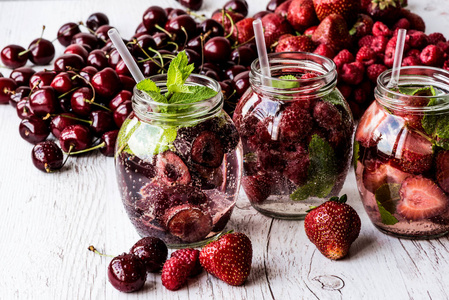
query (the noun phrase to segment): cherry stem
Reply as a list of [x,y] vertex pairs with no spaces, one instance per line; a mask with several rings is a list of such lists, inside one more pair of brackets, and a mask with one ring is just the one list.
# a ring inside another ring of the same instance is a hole
[[88,248],[88,250],[94,252],[96,254],[101,255],[99,256],[112,257],[112,258],[115,256],[104,254],[100,252],[92,245],[91,244]]
[[[252,36],[251,38],[244,42],[240,44],[236,44],[231,48],[234,49],[235,49],[243,45],[247,44],[256,38],[254,37],[256,36]],[[237,35],[238,37],[238,34]]]
[[84,23],[80,22],[79,25],[85,27],[89,32],[90,33],[95,36],[99,39],[103,41],[104,43],[108,43],[106,42],[108,41],[102,38],[99,38],[96,34],[96,32],[86,26]]
[[107,144],[104,142],[101,143],[93,147],[86,149],[82,150],[69,153],[66,155],[76,155],[84,153],[98,149],[103,147]]
[[[63,114],[60,114],[59,116],[69,119],[70,119],[82,122],[87,123],[91,125],[92,123],[92,121],[88,120],[86,120],[78,118]],[[58,116],[58,115],[52,115],[53,117]]]
[[[93,104],[95,99],[95,90],[93,86],[87,79],[82,76],[78,74],[75,74],[72,78],[72,80],[76,78],[77,77],[81,78],[82,79],[89,85],[92,90],[92,93],[93,95],[91,100],[88,101],[91,101],[87,103]],[[112,111],[108,109],[106,109],[109,111]],[[87,100],[86,98],[85,101]]]
[[73,88],[65,93],[64,93],[59,96],[58,95],[58,99],[60,99],[64,97],[74,91],[78,89],[80,87],[77,87]]
[[181,26],[181,29],[184,33],[185,34],[185,38],[184,45],[186,45],[188,41],[188,34],[184,26]]
[[[224,37],[227,38],[231,37],[234,31],[234,27],[236,29],[237,35],[236,35],[238,38],[238,30],[235,25],[233,20],[228,13],[223,10],[223,15],[225,15],[227,19],[228,18],[231,23],[231,30],[227,36]],[[225,16],[222,16],[222,20],[224,17]],[[223,22],[224,24],[224,21]]]
[[[18,56],[22,56],[22,55],[26,54],[35,48],[39,44],[43,37],[44,32],[46,28],[46,27],[44,24],[42,30],[41,35],[37,42],[28,49],[19,53]],[[54,39],[52,42],[53,43]]]
[[44,164],[45,168],[45,171],[48,173],[56,173],[54,172],[58,171],[63,168],[66,163],[67,162],[71,152],[74,146],[72,144],[69,149],[69,152],[68,152],[66,157],[60,169],[56,170],[51,170],[48,164],[46,163]]
[[148,58],[149,59],[142,60],[138,62],[143,62],[149,60],[150,60],[155,63],[158,67],[162,68],[163,66],[153,59],[143,48],[137,41],[135,38],[132,43],[131,41],[129,44],[133,44],[138,46],[141,50]]
[[105,106],[101,104],[94,102],[94,100],[84,99],[84,101],[92,105],[98,106],[98,107],[102,108],[107,111],[112,112],[112,110]]
[[155,28],[156,28],[158,29],[169,36],[171,40],[172,39],[173,41],[173,35],[163,28],[157,24],[156,23]]
[[165,71],[163,58],[159,51],[156,50],[150,47],[147,49],[153,52],[159,57],[161,64],[161,69],[164,69]]
[[206,20],[206,18],[204,14],[203,15],[199,14],[198,14],[194,12],[189,9],[188,8],[187,13],[190,15],[202,21]]

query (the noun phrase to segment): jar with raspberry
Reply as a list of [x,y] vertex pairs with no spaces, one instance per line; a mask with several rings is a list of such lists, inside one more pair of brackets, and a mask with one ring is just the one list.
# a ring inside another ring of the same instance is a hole
[[449,72],[443,69],[421,66],[401,67],[398,89],[388,89],[387,85],[391,77],[391,70],[384,71],[378,78],[374,101],[361,118],[355,136],[354,159],[358,189],[366,211],[372,222],[380,231],[397,237],[412,238],[435,238],[449,233]]
[[253,207],[264,215],[285,219],[303,219],[310,207],[324,202],[327,198],[338,195],[346,178],[350,164],[352,151],[352,137],[354,129],[353,118],[347,103],[336,87],[337,74],[334,62],[326,57],[306,52],[290,52],[269,54],[271,77],[262,76],[258,60],[254,61],[251,67],[250,78],[251,87],[241,98],[234,113],[234,121],[242,138],[244,159],[244,173],[242,179],[242,185],[247,196]]
[[[171,248],[195,247],[204,244],[224,229],[234,208],[240,185],[242,169],[242,151],[239,135],[231,119],[223,110],[223,97],[220,86],[215,80],[202,75],[192,74],[186,80],[183,89],[192,89],[193,94],[182,94],[174,103],[158,102],[156,97],[136,88],[133,97],[133,111],[123,124],[117,138],[115,159],[117,180],[125,209],[130,219],[140,236],[152,236],[160,238]],[[151,76],[153,90],[160,90],[161,94],[151,94],[160,97],[167,92],[167,74]],[[206,87],[215,92],[209,98],[195,102],[195,91],[202,91],[201,87]]]

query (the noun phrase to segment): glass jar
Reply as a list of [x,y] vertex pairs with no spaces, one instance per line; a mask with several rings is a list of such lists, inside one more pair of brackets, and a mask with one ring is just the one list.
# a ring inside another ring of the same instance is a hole
[[337,74],[335,65],[332,60],[319,55],[303,52],[291,52],[269,54],[271,77],[261,75],[259,60],[254,61],[251,66],[250,79],[251,88],[247,90],[238,103],[233,118],[242,139],[244,158],[244,174],[242,178],[242,185],[253,207],[264,215],[285,219],[303,219],[311,206],[323,203],[326,199],[339,193],[345,180],[350,165],[352,150],[352,139],[354,128],[353,118],[349,108],[341,93],[336,88]]
[[399,89],[392,90],[386,87],[391,77],[391,70],[384,71],[378,78],[374,101],[361,118],[355,136],[354,158],[357,186],[366,211],[373,224],[382,232],[398,237],[409,238],[433,238],[447,234],[449,229],[449,97],[449,72],[438,68],[420,66],[402,67],[399,82]]
[[[186,84],[208,86],[219,93],[214,97],[191,104],[165,104],[156,102],[147,94],[135,88],[133,98],[133,111],[121,127],[117,140],[115,158],[117,179],[125,210],[140,236],[154,236],[160,238],[171,248],[194,247],[198,246],[220,233],[226,225],[234,208],[239,189],[242,170],[242,153],[239,135],[231,119],[223,110],[223,97],[219,83],[205,76],[194,74],[187,79]],[[166,92],[166,74],[150,77],[162,91]]]

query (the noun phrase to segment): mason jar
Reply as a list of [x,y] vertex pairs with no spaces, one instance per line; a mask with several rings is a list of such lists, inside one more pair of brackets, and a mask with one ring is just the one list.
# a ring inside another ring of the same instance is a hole
[[[206,86],[218,92],[215,97],[189,104],[166,104],[154,101],[149,95],[135,88],[133,98],[133,110],[120,129],[116,145],[115,161],[117,181],[125,209],[130,219],[140,236],[153,236],[162,239],[169,247],[176,248],[199,246],[222,231],[229,220],[234,208],[240,185],[242,170],[242,153],[239,135],[231,119],[223,110],[223,97],[219,84],[212,79],[201,75],[190,75],[185,84]],[[167,78],[165,74],[150,77],[162,91],[166,92]]]
[[378,77],[375,93],[375,100],[362,117],[358,126],[355,137],[354,157],[357,185],[366,211],[371,221],[381,232],[402,238],[433,238],[447,234],[449,229],[449,72],[443,69],[421,66],[401,67],[398,88],[388,88],[392,70],[387,70]]
[[305,52],[269,53],[271,76],[262,75],[259,61],[255,60],[251,65],[250,80],[251,87],[239,100],[233,118],[242,139],[244,168],[242,180],[242,186],[252,206],[264,215],[285,219],[303,219],[311,206],[316,206],[340,192],[348,172],[352,153],[352,139],[354,124],[351,112],[346,101],[336,87],[337,77],[336,67],[333,61],[323,56]]

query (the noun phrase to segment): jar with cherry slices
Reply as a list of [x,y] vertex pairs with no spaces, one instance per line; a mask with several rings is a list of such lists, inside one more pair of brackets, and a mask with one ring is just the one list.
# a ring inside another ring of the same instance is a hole
[[335,64],[328,58],[315,54],[302,52],[268,54],[271,76],[262,75],[258,59],[254,61],[251,67],[250,78],[251,87],[240,99],[235,111],[233,119],[241,136],[244,154],[244,173],[242,179],[242,185],[247,196],[253,207],[264,215],[286,219],[303,219],[311,206],[323,203],[325,199],[338,194],[343,186],[350,164],[352,151],[352,139],[354,128],[353,118],[346,101],[336,87],[337,75]]
[[354,154],[355,170],[358,188],[366,211],[372,222],[380,231],[394,236],[408,238],[433,238],[447,234],[449,229],[449,72],[438,68],[419,66],[401,68],[398,88],[388,89],[387,85],[391,77],[391,70],[387,70],[378,77],[377,86],[375,90],[375,100],[362,117],[358,126],[355,137]]

